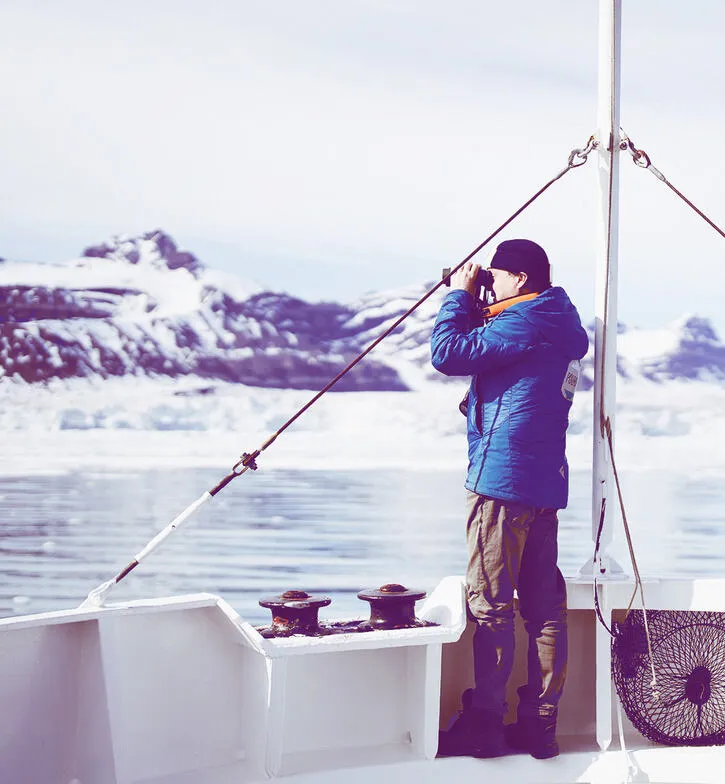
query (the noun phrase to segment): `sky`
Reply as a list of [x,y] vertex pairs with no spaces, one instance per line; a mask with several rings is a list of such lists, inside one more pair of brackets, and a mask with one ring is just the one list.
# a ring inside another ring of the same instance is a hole
[[[508,4],[468,0],[277,0],[123,0],[0,0],[0,173],[0,258],[61,263],[116,234],[138,234],[160,227],[207,265],[309,300],[353,300],[365,292],[436,280],[442,267],[455,265],[566,164],[571,149],[583,147],[597,127],[598,0],[524,0]],[[716,147],[725,125],[724,3],[700,0],[695,7],[671,0],[624,0],[622,48],[622,127],[659,169],[717,223],[725,228],[725,164]],[[619,315],[628,326],[658,327],[688,312],[710,317],[724,339],[725,240],[626,154],[621,161]],[[554,282],[566,287],[586,320],[592,317],[599,222],[597,160],[593,155],[586,165],[565,175],[498,239],[527,236],[543,244],[552,260]]]

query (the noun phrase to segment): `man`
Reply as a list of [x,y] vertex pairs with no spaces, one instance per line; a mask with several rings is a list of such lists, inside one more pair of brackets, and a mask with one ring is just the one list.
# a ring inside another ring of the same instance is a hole
[[[451,279],[452,290],[443,301],[431,338],[432,363],[442,374],[472,377],[467,400],[467,419],[469,467],[466,481],[468,566],[466,576],[469,615],[476,624],[473,643],[475,688],[463,694],[463,710],[451,729],[440,733],[439,756],[469,755],[492,758],[506,753],[507,745],[546,759],[557,755],[556,728],[557,708],[565,678],[567,647],[565,582],[557,566],[557,510],[567,506],[568,472],[564,440],[580,360],[588,350],[588,339],[577,312],[562,287],[551,287],[549,262],[544,249],[530,240],[515,239],[500,243],[490,263],[491,285],[499,313],[482,326],[481,303],[476,301],[480,266],[468,261]],[[514,649],[514,588],[528,635],[528,682],[520,688],[517,722],[504,728],[506,684],[512,669]]]

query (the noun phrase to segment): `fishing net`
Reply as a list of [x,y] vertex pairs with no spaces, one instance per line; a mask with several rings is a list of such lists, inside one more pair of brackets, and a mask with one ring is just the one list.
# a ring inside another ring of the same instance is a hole
[[619,699],[630,721],[648,739],[666,745],[690,746],[725,745],[725,613],[682,611],[646,611],[656,683],[652,685],[652,671],[642,610],[629,612],[624,622],[615,624],[612,642],[612,674]]

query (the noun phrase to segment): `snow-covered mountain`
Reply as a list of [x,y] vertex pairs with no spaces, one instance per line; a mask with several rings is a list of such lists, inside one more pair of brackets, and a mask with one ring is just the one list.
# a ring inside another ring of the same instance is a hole
[[[82,256],[63,265],[0,262],[0,376],[31,382],[80,377],[101,378],[130,376],[197,377],[277,389],[319,389],[421,297],[433,283],[370,294],[353,303],[309,302],[244,283],[233,276],[209,269],[194,254],[179,250],[171,237],[158,230],[136,237],[123,236],[85,250]],[[692,315],[658,331],[620,328],[618,368],[623,378],[660,382],[683,380],[725,381],[725,347],[707,319]],[[422,389],[446,380],[430,367],[428,343],[431,327],[445,289],[435,293],[336,386],[336,390],[392,391]],[[591,387],[591,352],[585,361],[581,389]]]
[[[323,385],[357,354],[344,323],[357,315],[353,309],[336,303],[311,304],[282,293],[261,292],[258,287],[244,285],[234,277],[206,268],[192,253],[180,252],[169,236],[157,230],[138,237],[117,237],[111,242],[87,249],[81,257],[62,265],[3,262],[0,266],[0,375],[36,383],[58,378],[140,375],[177,377],[191,375],[264,387],[313,389]],[[407,389],[391,366],[372,359],[357,367],[337,385],[340,390],[400,390]]]

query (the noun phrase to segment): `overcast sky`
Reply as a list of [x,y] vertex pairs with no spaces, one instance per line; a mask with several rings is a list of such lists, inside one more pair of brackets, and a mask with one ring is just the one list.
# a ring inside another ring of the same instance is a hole
[[[123,0],[0,0],[0,171],[3,199],[0,215],[0,257],[61,262],[114,235],[162,228],[208,265],[308,299],[352,299],[367,291],[436,279],[442,266],[454,265],[564,165],[570,152],[596,131],[597,0],[561,0],[514,2],[399,0]],[[725,2],[700,0],[694,6],[671,0],[624,0],[622,126],[661,171],[719,224],[725,225],[725,164],[719,146],[725,126]],[[647,172],[623,156],[619,317],[630,325],[659,326],[687,311],[711,317],[724,337],[725,241]],[[596,159],[567,175],[500,239],[526,235],[544,244],[554,265],[554,280],[568,288],[586,318],[591,318],[598,221]]]

